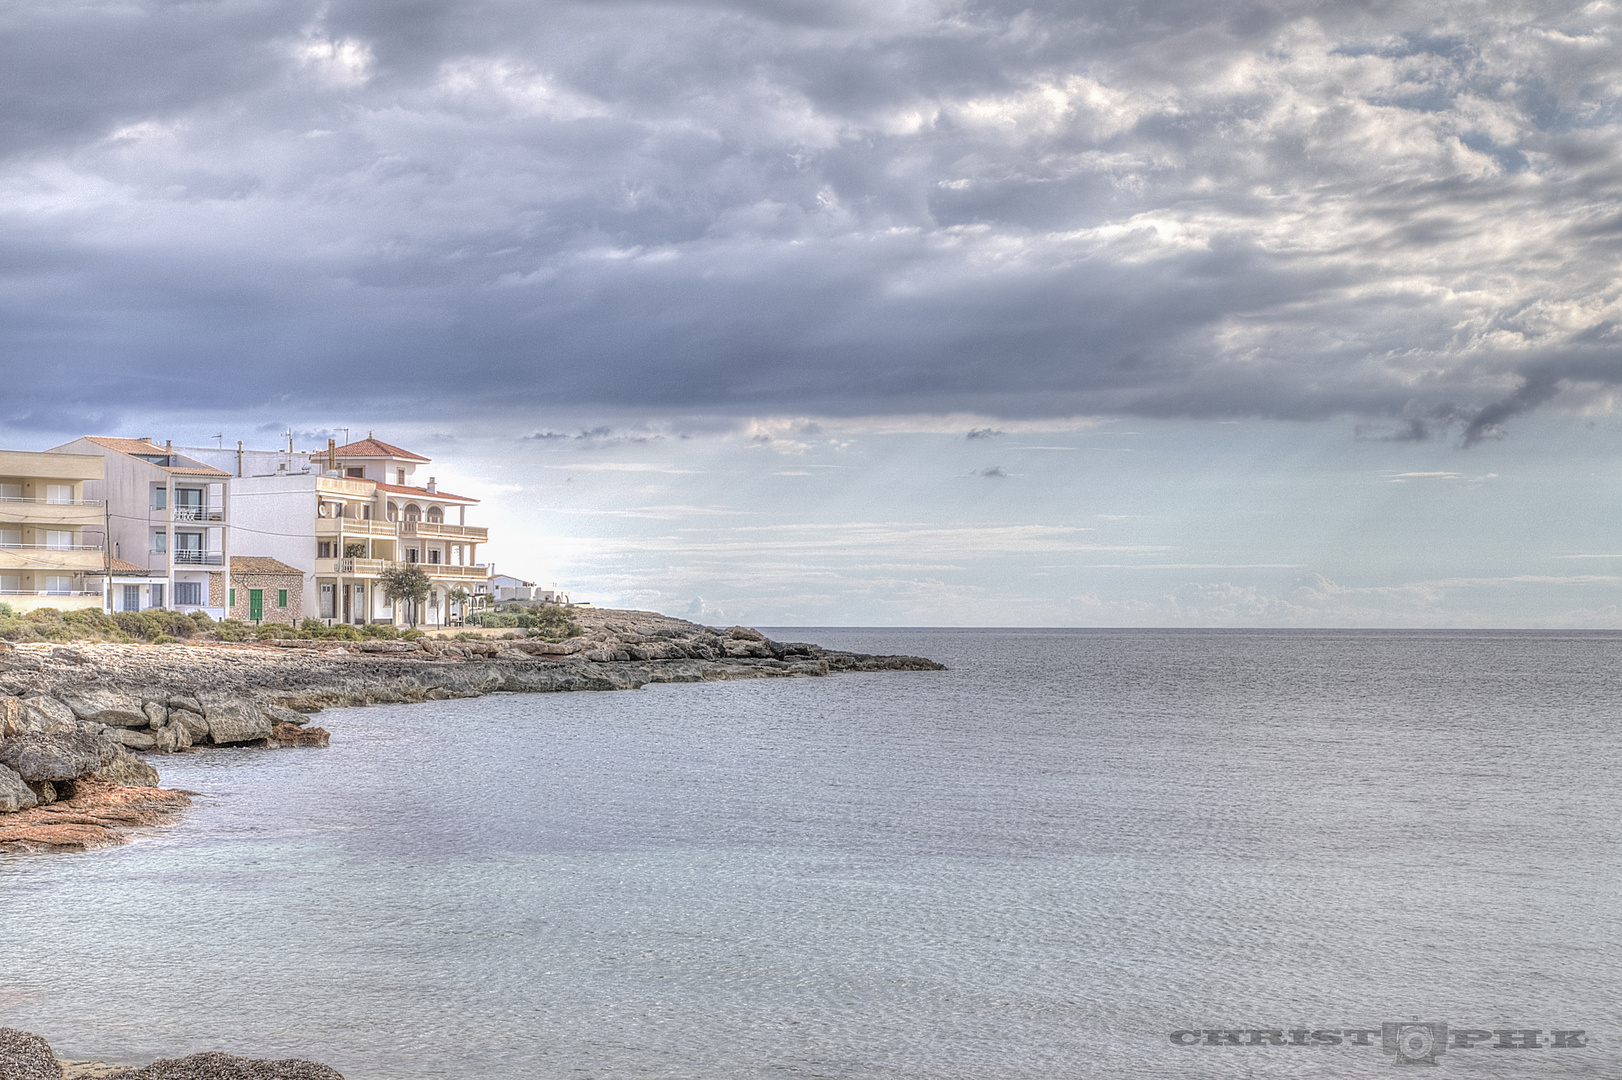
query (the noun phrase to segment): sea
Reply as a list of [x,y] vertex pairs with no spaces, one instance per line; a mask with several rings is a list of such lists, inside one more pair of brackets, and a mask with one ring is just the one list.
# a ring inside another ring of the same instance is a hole
[[0,856],[0,1023],[45,1035],[60,1056],[138,1064],[203,1050],[327,1062],[350,1080],[661,1078],[1325,1078],[1421,1075],[1504,1078],[1622,1077],[1622,632],[770,629],[773,638],[939,659],[949,670],[731,682],[328,710],[329,749],[211,751],[154,759],[167,785],[199,792],[191,811],[119,848],[74,855]]

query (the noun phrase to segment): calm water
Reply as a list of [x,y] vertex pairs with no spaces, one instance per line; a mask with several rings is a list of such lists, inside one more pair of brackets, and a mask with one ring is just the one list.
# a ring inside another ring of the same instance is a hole
[[1622,1076],[1622,634],[818,630],[776,635],[943,659],[952,671],[650,688],[639,692],[525,696],[326,712],[330,750],[218,752],[158,760],[166,782],[206,794],[180,824],[121,849],[81,856],[0,858],[0,1022],[46,1034],[60,1053],[138,1062],[203,1049],[326,1060],[352,1080],[446,1077],[1386,1077],[1395,1062],[1376,1047],[1173,1047],[1170,1031],[1213,1028],[1368,1028],[1412,1018],[1491,1028],[1587,1029],[1587,1049],[1447,1050],[1437,1076]]

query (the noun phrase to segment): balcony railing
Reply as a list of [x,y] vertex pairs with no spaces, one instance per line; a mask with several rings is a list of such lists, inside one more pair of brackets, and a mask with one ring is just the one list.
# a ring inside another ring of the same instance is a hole
[[437,538],[485,542],[488,537],[488,528],[484,527],[455,525],[426,521],[418,519],[407,519],[399,523],[399,536],[406,537]]
[[60,551],[101,551],[105,549],[100,545],[77,545],[45,544],[28,544],[0,542],[0,549],[7,550],[37,550]]
[[219,507],[185,506],[178,505],[173,508],[173,518],[177,521],[211,521],[218,522],[224,520],[223,508]]
[[178,549],[171,552],[173,563],[177,565],[222,565],[224,560],[222,552],[185,549]]
[[80,591],[72,590],[20,590],[0,589],[0,596],[65,596],[70,597],[101,596],[104,594],[99,590],[84,590]]
[[58,499],[0,496],[0,503],[33,503],[64,506],[90,506],[99,507],[105,505],[104,501],[98,500],[62,500]]
[[477,581],[484,581],[488,575],[487,568],[417,562],[413,563],[379,559],[351,558],[316,559],[315,572],[318,576],[338,575],[343,576],[379,576],[387,570],[395,567],[412,566],[420,568],[431,578]]

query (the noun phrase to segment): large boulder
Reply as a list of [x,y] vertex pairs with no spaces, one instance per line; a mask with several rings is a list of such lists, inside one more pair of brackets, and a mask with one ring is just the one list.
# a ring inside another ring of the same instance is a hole
[[267,704],[263,710],[273,723],[284,723],[296,726],[303,726],[309,722],[308,717],[291,709],[275,704]]
[[174,753],[191,746],[192,742],[189,731],[184,725],[176,723],[167,725],[154,733],[154,749],[159,752],[168,753]]
[[76,731],[57,735],[26,734],[0,741],[0,761],[28,781],[70,780],[94,773],[110,762],[121,752],[117,746],[107,740],[85,732]]
[[149,700],[142,703],[142,709],[147,719],[149,728],[156,729],[163,727],[167,721],[168,711],[165,705],[159,702]]
[[187,736],[187,746],[197,743],[207,738],[209,730],[208,723],[199,713],[181,709],[174,709],[169,714],[166,730],[178,727],[183,728]]
[[16,772],[8,767],[0,765],[0,812],[13,812],[33,807],[38,803],[36,795]]
[[109,689],[94,688],[90,689],[69,691],[62,694],[62,700],[79,719],[111,726],[136,728],[148,726],[148,719],[140,700],[128,694]]
[[170,709],[181,709],[201,715],[203,710],[201,705],[196,696],[184,693],[170,693],[167,698],[167,704]]
[[28,732],[52,735],[69,733],[78,729],[77,718],[70,708],[54,698],[44,695],[36,695],[22,699],[24,714],[24,729]]
[[62,1080],[63,1073],[48,1043],[41,1037],[10,1028],[0,1028],[0,1075],[9,1080]]
[[239,695],[215,694],[201,694],[200,698],[208,725],[209,738],[217,745],[238,744],[268,738],[271,733],[271,722],[257,702]]
[[157,740],[153,733],[132,729],[119,729],[119,737],[122,745],[136,751],[146,751],[151,750],[155,747]]
[[108,763],[91,774],[94,778],[119,786],[140,787],[157,787],[160,781],[158,770],[135,755],[116,746],[111,746],[115,754]]

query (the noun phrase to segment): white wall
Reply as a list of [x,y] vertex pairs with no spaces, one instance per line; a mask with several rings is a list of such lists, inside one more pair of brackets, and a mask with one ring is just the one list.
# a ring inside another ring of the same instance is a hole
[[294,473],[261,477],[247,477],[230,480],[230,519],[228,529],[230,549],[233,555],[271,557],[299,570],[304,576],[303,609],[307,616],[313,616],[319,606],[313,577],[317,551],[314,527],[318,499],[315,475]]

